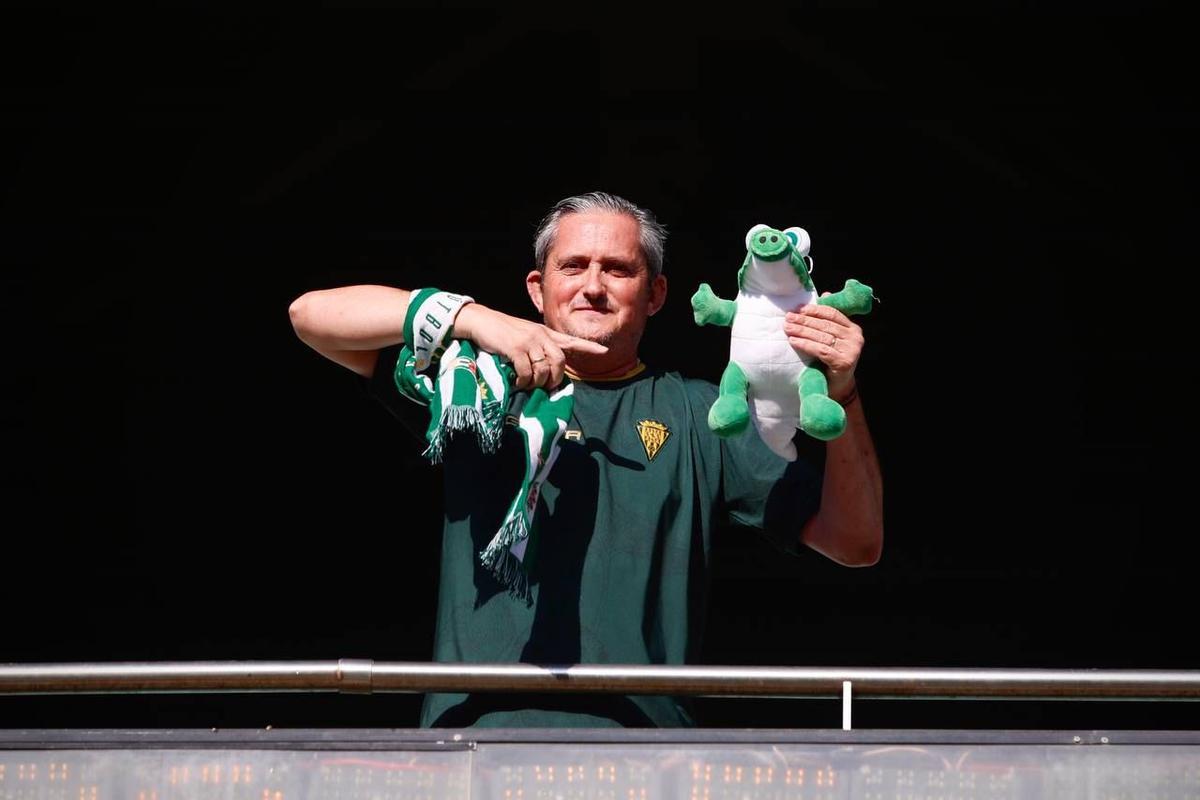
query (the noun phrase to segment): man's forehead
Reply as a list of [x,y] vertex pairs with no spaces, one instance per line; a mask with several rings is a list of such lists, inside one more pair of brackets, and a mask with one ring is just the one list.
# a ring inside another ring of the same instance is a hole
[[636,220],[627,215],[614,213],[580,212],[562,216],[549,256],[551,260],[557,262],[582,257],[603,261],[644,262],[640,239],[640,227]]

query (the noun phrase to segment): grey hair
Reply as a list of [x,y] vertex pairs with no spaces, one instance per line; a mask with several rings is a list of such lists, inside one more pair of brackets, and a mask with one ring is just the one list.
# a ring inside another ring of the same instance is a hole
[[661,274],[663,268],[665,244],[667,229],[655,219],[655,215],[647,209],[642,208],[623,198],[609,193],[595,191],[563,199],[556,203],[538,225],[534,244],[536,269],[544,271],[549,252],[557,235],[559,222],[565,216],[573,213],[606,212],[629,215],[638,223],[640,245],[652,279]]

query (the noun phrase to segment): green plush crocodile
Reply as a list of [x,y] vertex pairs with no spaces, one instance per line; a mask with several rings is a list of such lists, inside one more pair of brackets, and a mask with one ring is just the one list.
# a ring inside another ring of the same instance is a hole
[[796,449],[792,441],[797,426],[816,439],[827,441],[840,436],[845,428],[845,410],[828,395],[826,378],[818,363],[793,349],[783,329],[785,314],[812,302],[833,307],[848,315],[869,313],[873,297],[871,288],[851,278],[842,291],[818,298],[811,276],[810,237],[803,228],[794,227],[781,231],[759,223],[746,234],[746,255],[738,275],[738,293],[735,301],[719,299],[705,282],[691,299],[696,324],[732,325],[730,360],[721,378],[719,396],[707,415],[709,427],[720,436],[728,437],[742,432],[752,420],[760,436],[772,450],[788,460],[796,459]]

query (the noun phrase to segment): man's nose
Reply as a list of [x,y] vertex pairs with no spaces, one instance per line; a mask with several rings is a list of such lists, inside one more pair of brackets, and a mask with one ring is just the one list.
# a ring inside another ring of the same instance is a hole
[[590,297],[594,297],[603,295],[605,290],[602,279],[602,270],[599,264],[591,264],[586,272],[586,280],[583,288],[584,294]]

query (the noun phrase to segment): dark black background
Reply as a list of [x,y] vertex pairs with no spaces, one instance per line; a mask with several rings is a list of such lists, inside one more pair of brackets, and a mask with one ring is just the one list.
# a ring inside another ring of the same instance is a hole
[[[694,327],[686,299],[701,280],[730,295],[746,229],[758,221],[810,230],[821,290],[857,276],[882,300],[867,319],[859,383],[886,479],[887,547],[878,567],[851,571],[814,555],[784,560],[753,535],[725,531],[716,556],[706,662],[737,664],[1193,668],[1195,531],[1179,511],[1190,507],[1189,352],[1180,333],[1190,313],[1197,117],[1190,35],[1178,19],[1125,13],[763,12],[670,15],[616,8],[549,14],[464,8],[220,16],[198,12],[18,16],[2,27],[3,267],[0,301],[4,327],[0,662],[359,657],[425,661],[431,651],[438,545],[438,474],[356,380],[293,338],[286,307],[305,290],[362,282],[453,287],[510,313],[532,314],[522,288],[536,220],[561,196],[602,188],[654,209],[670,230],[666,268],[672,295],[644,341],[644,360],[715,380],[725,359],[728,332]],[[0,725],[415,725],[417,698],[381,697],[0,699]],[[859,727],[1199,727],[1190,705],[878,702],[860,705]],[[706,725],[836,726],[836,703],[712,700],[698,706]]]

